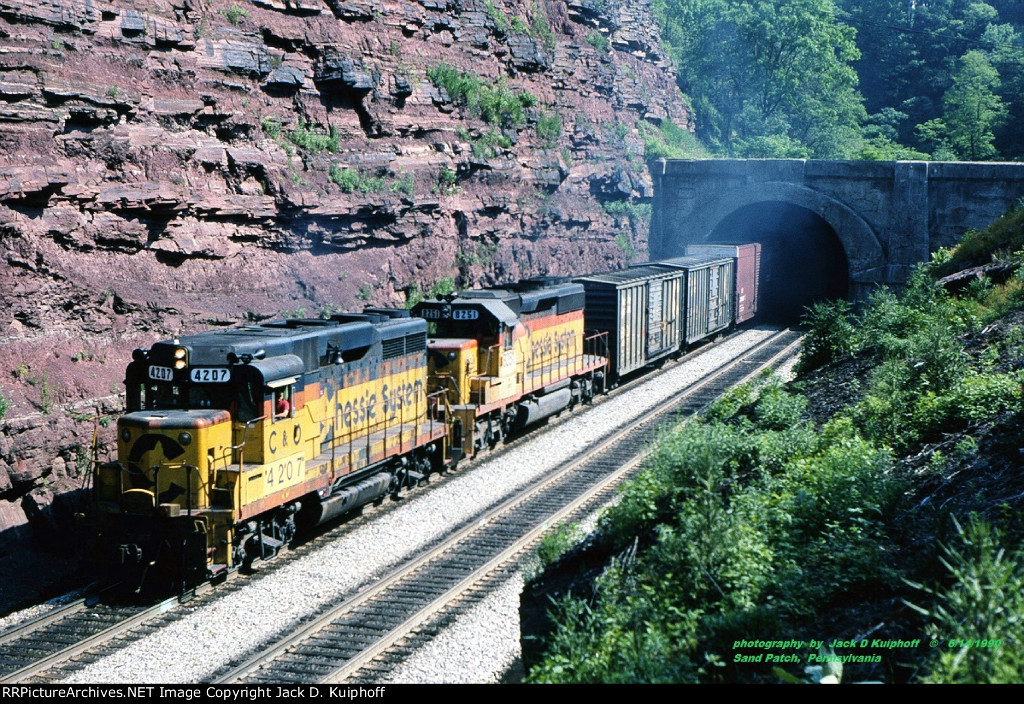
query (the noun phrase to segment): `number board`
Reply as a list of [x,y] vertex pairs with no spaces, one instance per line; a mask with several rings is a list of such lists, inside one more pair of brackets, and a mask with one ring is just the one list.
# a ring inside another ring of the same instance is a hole
[[301,483],[305,477],[305,467],[301,453],[265,465],[263,471],[265,482],[265,494],[269,494],[293,487]]
[[437,308],[423,308],[420,312],[420,316],[425,319],[430,320],[439,320],[441,317],[441,310]]
[[452,318],[455,320],[476,320],[479,316],[479,312],[474,309],[459,308],[452,311]]
[[190,380],[195,383],[222,383],[230,380],[230,368],[192,368],[190,374]]
[[173,372],[172,368],[163,366],[150,366],[148,369],[148,375],[150,379],[162,381],[169,381],[173,380]]

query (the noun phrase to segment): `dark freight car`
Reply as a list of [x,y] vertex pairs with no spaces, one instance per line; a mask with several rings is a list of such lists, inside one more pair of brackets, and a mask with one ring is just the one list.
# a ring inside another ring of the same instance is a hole
[[735,323],[740,324],[752,319],[757,312],[759,292],[758,285],[760,278],[761,245],[756,242],[746,244],[709,244],[687,245],[685,252],[686,256],[712,256],[733,258],[736,262],[734,300],[735,304]]
[[621,376],[641,368],[678,350],[682,344],[683,326],[682,304],[684,271],[651,265],[579,278],[586,292],[585,324],[588,329],[607,331],[612,376]]
[[657,262],[653,266],[667,270],[681,270],[685,272],[684,296],[681,309],[685,312],[685,325],[683,333],[683,344],[689,345],[728,327],[734,322],[735,260],[717,255],[701,255],[678,257]]

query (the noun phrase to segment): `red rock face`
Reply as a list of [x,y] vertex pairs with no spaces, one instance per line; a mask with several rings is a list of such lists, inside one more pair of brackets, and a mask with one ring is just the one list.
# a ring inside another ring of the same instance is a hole
[[[172,335],[249,319],[406,304],[407,296],[449,283],[465,287],[542,274],[571,274],[612,269],[645,254],[647,223],[602,205],[619,201],[642,202],[652,196],[640,129],[665,119],[690,126],[647,0],[493,0],[305,0],[105,2],[0,0],[0,347],[0,393],[10,406],[0,426],[0,495],[34,510],[48,505],[54,489],[82,486],[97,415],[105,422],[121,408],[121,380],[132,349]],[[0,510],[0,536],[20,520]],[[445,66],[466,90],[438,78]],[[111,442],[109,427],[98,425],[100,447]]]

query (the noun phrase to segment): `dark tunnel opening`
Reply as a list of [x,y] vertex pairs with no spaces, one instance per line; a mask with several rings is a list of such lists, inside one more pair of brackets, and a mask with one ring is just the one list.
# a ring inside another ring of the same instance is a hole
[[760,242],[762,246],[762,260],[759,314],[761,320],[788,323],[797,322],[808,305],[821,300],[849,297],[849,268],[845,251],[833,228],[820,215],[799,206],[777,202],[762,202],[741,207],[723,219],[708,238],[708,242],[733,243]]

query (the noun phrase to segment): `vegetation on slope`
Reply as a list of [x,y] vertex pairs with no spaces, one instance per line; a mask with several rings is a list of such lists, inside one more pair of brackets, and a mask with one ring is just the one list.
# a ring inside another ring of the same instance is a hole
[[[586,597],[569,595],[556,602],[545,657],[528,675],[533,682],[621,682],[818,681],[827,677],[846,681],[1015,682],[1024,678],[1024,564],[1020,550],[1024,536],[1024,480],[1019,476],[1024,370],[1024,288],[1016,275],[1004,285],[973,284],[954,297],[937,284],[933,264],[919,268],[901,296],[880,289],[856,315],[844,301],[817,305],[808,314],[810,329],[797,382],[786,385],[768,376],[732,391],[700,418],[663,440],[651,464],[602,518],[596,544],[615,555]],[[748,647],[742,642],[802,640],[798,647]],[[846,656],[845,669],[823,659]]]

